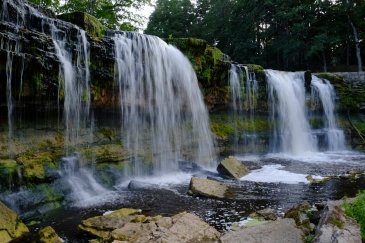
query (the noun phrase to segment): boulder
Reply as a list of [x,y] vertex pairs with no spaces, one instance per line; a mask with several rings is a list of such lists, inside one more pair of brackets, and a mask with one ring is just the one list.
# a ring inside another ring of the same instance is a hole
[[47,226],[38,231],[37,240],[37,242],[44,243],[61,243],[65,241],[61,239],[52,227],[48,226]]
[[256,212],[257,215],[265,219],[266,220],[271,220],[273,221],[277,219],[277,214],[274,209],[269,208],[265,208],[265,209],[260,210]]
[[112,236],[114,240],[134,242],[200,242],[215,242],[219,239],[220,233],[215,229],[195,215],[184,212],[171,217],[163,217],[155,222],[143,223],[128,223],[123,227],[112,232]]
[[248,168],[234,157],[233,156],[229,156],[229,157],[225,159],[218,165],[217,170],[224,178],[233,179],[239,180],[242,177],[248,174],[249,172]]
[[284,216],[286,218],[290,218],[294,219],[296,224],[305,234],[309,234],[310,233],[312,229],[310,220],[308,216],[308,212],[310,211],[311,207],[309,203],[305,201],[304,202],[297,205],[293,207],[286,212]]
[[228,186],[220,182],[213,180],[201,178],[192,177],[190,182],[189,189],[188,193],[191,195],[208,197],[222,199],[227,199],[232,197],[232,193],[230,191]]
[[323,211],[318,225],[316,229],[314,243],[328,243],[332,242],[341,243],[362,243],[361,236],[360,227],[355,220],[345,215],[345,213],[341,206],[342,201],[329,201]]
[[138,217],[141,210],[129,208],[124,208],[117,210],[105,215],[93,217],[82,221],[80,225],[78,226],[79,230],[90,235],[95,236],[104,240],[108,240],[111,236],[110,234],[112,230],[123,227],[126,224]]
[[24,236],[25,234],[29,232],[29,231],[26,225],[18,218],[17,214],[1,202],[0,203],[0,242],[4,243],[9,242],[13,240],[18,239]]
[[293,219],[279,219],[279,220],[251,227],[241,229],[236,231],[232,231],[225,234],[220,239],[222,243],[235,243],[239,242],[252,243],[265,243],[280,242],[291,243],[302,242],[303,232],[297,228]]

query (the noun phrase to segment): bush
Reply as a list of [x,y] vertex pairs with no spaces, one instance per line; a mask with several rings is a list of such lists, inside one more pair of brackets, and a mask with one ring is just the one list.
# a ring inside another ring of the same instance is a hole
[[357,195],[355,199],[352,203],[347,203],[347,202],[343,205],[345,209],[346,214],[351,217],[353,218],[360,224],[361,230],[362,239],[365,240],[365,191],[360,191]]

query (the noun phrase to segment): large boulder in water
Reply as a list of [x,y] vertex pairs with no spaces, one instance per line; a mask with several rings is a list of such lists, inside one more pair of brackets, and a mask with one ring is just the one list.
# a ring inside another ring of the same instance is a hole
[[293,219],[279,219],[279,220],[246,228],[243,228],[239,230],[226,233],[225,235],[221,237],[220,242],[225,243],[234,243],[238,242],[253,243],[261,243],[284,242],[303,242],[303,234],[301,230],[297,228]]
[[226,199],[231,197],[232,195],[230,191],[228,186],[220,182],[213,180],[201,178],[192,177],[190,182],[189,189],[188,193],[191,195],[207,197],[222,199]]
[[225,159],[218,165],[217,170],[224,178],[233,179],[239,180],[242,177],[248,174],[249,172],[248,168],[241,162],[236,159],[235,157],[231,156],[229,156],[229,157]]
[[29,231],[26,225],[18,218],[17,214],[1,202],[0,203],[0,242],[4,243],[9,242],[13,240],[18,239],[24,236],[25,234],[29,232]]

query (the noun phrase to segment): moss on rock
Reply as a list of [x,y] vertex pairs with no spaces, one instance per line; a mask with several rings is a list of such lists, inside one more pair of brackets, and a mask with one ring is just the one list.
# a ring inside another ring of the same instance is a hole
[[27,227],[18,217],[15,212],[10,209],[5,205],[1,202],[0,203],[0,216],[1,214],[0,221],[0,242],[5,242],[3,243],[9,242],[12,240],[20,238],[30,231],[28,229]]
[[62,14],[57,17],[65,21],[70,22],[84,29],[90,36],[98,39],[103,38],[106,32],[106,27],[103,25],[101,23],[97,18],[87,13],[81,12],[71,12],[73,13]]
[[227,82],[228,78],[228,72],[230,68],[230,64],[224,61],[224,55],[222,51],[215,47],[211,46],[204,40],[193,38],[169,38],[164,40],[168,43],[175,46],[187,56],[191,63],[197,75],[199,83],[205,98],[205,100],[208,106],[221,105],[225,105],[229,102],[228,95],[228,86]]
[[365,98],[365,91],[361,89],[353,89],[350,85],[345,82],[344,78],[338,75],[329,73],[320,73],[315,75],[319,77],[320,78],[325,79],[329,81],[335,88],[337,94],[339,98],[340,109],[343,111],[357,112],[360,108],[360,104],[364,102],[365,101],[364,96]]
[[49,168],[57,168],[58,165],[55,163],[54,158],[54,154],[50,152],[41,152],[43,153],[33,154],[24,154],[21,156],[17,158],[18,163],[23,166],[22,167],[22,174],[25,181],[30,182],[34,182],[43,181],[48,178],[46,178],[46,169]]

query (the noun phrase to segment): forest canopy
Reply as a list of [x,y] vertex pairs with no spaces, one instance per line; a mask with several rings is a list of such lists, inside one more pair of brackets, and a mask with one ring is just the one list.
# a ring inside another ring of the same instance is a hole
[[197,37],[207,40],[210,44],[215,45],[228,55],[234,60],[243,63],[257,63],[266,67],[290,70],[307,69],[330,71],[342,70],[353,71],[362,69],[360,50],[364,47],[365,25],[365,1],[361,0],[267,0],[198,0],[193,3],[188,0],[157,0],[156,8],[151,16],[145,33],[159,36],[164,38],[173,37]]
[[143,15],[135,10],[137,10],[146,5],[150,4],[151,0],[66,0],[61,4],[61,0],[29,0],[33,3],[52,10],[58,14],[68,13],[77,11],[89,13],[97,18],[107,27],[111,29],[133,30],[137,30],[138,27],[142,25],[145,20]]

